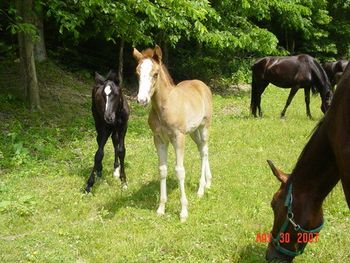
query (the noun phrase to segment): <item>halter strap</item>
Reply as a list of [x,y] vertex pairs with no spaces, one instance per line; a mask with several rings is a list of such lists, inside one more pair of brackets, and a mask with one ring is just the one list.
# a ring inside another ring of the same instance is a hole
[[307,242],[303,243],[301,247],[295,251],[290,250],[282,247],[280,242],[281,234],[282,233],[284,233],[290,223],[293,227],[295,231],[299,232],[310,233],[318,233],[322,228],[324,224],[324,220],[322,218],[322,222],[320,226],[316,228],[309,230],[307,230],[303,228],[292,219],[294,219],[294,215],[292,211],[292,204],[293,200],[292,191],[292,183],[290,183],[287,194],[284,204],[287,209],[287,213],[286,218],[281,228],[276,237],[272,239],[272,244],[275,246],[276,250],[286,255],[294,257],[299,255],[303,253],[306,246]]

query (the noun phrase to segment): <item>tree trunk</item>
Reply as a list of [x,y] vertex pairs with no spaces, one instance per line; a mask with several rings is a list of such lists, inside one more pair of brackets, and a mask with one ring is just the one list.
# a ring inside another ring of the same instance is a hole
[[39,39],[34,43],[35,59],[36,61],[41,62],[46,60],[47,59],[47,55],[45,43],[44,33],[43,14],[42,7],[39,3],[38,6],[36,8],[36,12],[34,16],[35,22],[35,26],[37,27],[39,35]]
[[286,50],[290,51],[289,50],[289,42],[288,33],[289,32],[285,31],[285,40]]
[[123,80],[123,68],[124,64],[122,63],[124,63],[123,59],[124,49],[124,39],[121,39],[120,44],[119,52],[118,65],[118,72],[119,84],[122,88]]
[[[31,34],[26,32],[19,32],[18,38],[19,42],[20,58],[22,79],[23,83],[24,91],[26,98],[29,102],[31,111],[41,111],[39,91],[37,80],[36,70],[34,58],[34,47]],[[32,23],[33,21],[32,12],[33,14],[33,0],[16,0],[16,6],[18,13],[23,19],[23,23]]]
[[18,35],[19,50],[20,62],[20,72],[21,80],[23,91],[23,98],[26,102],[28,99],[28,92],[27,88],[26,83],[28,83],[27,78],[25,67],[26,62],[24,61],[25,57],[26,59],[24,46],[25,46],[24,34],[23,32],[19,32]]

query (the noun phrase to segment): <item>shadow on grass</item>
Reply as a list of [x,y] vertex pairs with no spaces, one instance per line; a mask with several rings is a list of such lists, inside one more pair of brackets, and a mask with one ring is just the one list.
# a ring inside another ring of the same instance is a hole
[[247,245],[241,250],[240,255],[240,263],[250,263],[257,262],[261,263],[262,262],[266,262],[265,257],[266,250],[267,246],[263,246],[263,244],[258,244],[254,243],[256,244],[249,244]]
[[[150,210],[154,211],[157,207],[159,200],[159,190],[160,184],[159,180],[153,180],[142,186],[135,192],[128,194],[120,196],[120,192],[112,199],[102,206],[110,212],[108,217],[113,217],[117,213],[120,208],[127,207],[133,207],[141,209]],[[167,194],[170,195],[172,191],[176,188],[178,184],[176,180],[169,178],[167,181]]]

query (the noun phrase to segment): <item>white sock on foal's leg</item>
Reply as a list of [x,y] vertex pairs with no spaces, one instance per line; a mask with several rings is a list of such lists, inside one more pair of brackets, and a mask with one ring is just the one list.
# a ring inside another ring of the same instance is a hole
[[[206,143],[201,147],[201,174],[199,188],[197,193],[198,197],[202,197],[204,195],[205,187],[207,187],[208,183],[207,168],[208,164],[208,147]],[[210,182],[210,178],[209,180]],[[209,185],[210,183],[209,181]]]
[[188,203],[185,192],[185,183],[184,185],[185,179],[185,170],[183,166],[176,166],[175,169],[177,177],[179,180],[180,193],[181,195],[180,199],[181,205],[180,220],[181,222],[185,222],[188,217],[188,208],[187,210]]
[[197,192],[197,196],[199,197],[203,197],[204,193],[205,185],[206,187],[205,171],[205,167],[206,165],[204,161],[203,162],[203,158],[202,156],[201,167],[201,174],[199,183],[199,187]]
[[160,215],[164,215],[165,211],[165,205],[167,201],[167,190],[166,185],[167,171],[167,167],[166,165],[162,165],[160,166],[159,166],[160,184],[160,202],[159,206],[157,210],[157,214]]
[[211,186],[212,180],[212,176],[210,168],[209,159],[207,157],[206,163],[205,170],[206,184],[205,186],[208,190]]
[[115,168],[113,175],[115,178],[120,178],[120,166],[117,166],[119,167]]

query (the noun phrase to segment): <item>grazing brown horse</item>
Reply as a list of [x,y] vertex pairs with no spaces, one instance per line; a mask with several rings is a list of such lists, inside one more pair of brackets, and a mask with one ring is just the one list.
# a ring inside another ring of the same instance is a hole
[[337,60],[339,61],[331,62],[326,62],[322,65],[328,77],[331,84],[331,88],[333,92],[334,90],[335,85],[339,82],[340,78],[349,62],[348,60]]
[[102,177],[102,161],[104,154],[104,147],[109,137],[112,139],[115,153],[114,170],[113,177],[120,178],[123,188],[127,188],[127,182],[124,169],[125,147],[125,143],[124,143],[129,115],[129,107],[126,99],[119,85],[119,82],[114,72],[110,72],[106,78],[103,77],[97,73],[95,73],[95,84],[92,90],[92,113],[94,118],[97,135],[98,150],[96,151],[94,159],[94,165],[87,183],[85,190],[89,193],[95,181],[95,172],[98,177]]
[[261,96],[268,85],[270,83],[282,88],[291,88],[285,107],[281,113],[281,117],[283,118],[287,109],[296,93],[300,88],[304,89],[307,116],[312,118],[309,105],[310,103],[310,88],[314,93],[319,91],[322,100],[321,109],[324,113],[329,107],[331,102],[332,94],[329,81],[327,76],[323,69],[315,59],[309,55],[301,54],[303,55],[282,57],[276,56],[265,57],[258,60],[255,63],[252,67],[252,82],[251,105],[252,114],[256,117],[257,115],[257,110],[259,110],[259,116],[262,116],[261,105]]
[[[350,207],[350,99],[350,66],[348,66],[343,76],[338,84],[331,107],[325,116],[318,125],[312,135],[301,154],[291,175],[287,175],[275,167],[270,160],[268,161],[273,173],[281,183],[279,190],[274,194],[271,204],[274,214],[274,223],[271,233],[273,237],[267,248],[266,259],[270,261],[278,260],[276,261],[290,262],[298,255],[302,253],[307,243],[321,230],[323,223],[323,216],[322,205],[325,198],[340,180],[342,184],[348,206]],[[288,234],[289,242],[281,242]]]
[[211,122],[212,114],[212,95],[210,89],[202,82],[198,80],[187,80],[175,85],[162,61],[162,51],[158,45],[153,49],[147,49],[141,53],[135,48],[133,54],[138,64],[136,70],[139,80],[139,91],[137,97],[139,103],[145,105],[151,102],[152,107],[149,114],[148,123],[153,133],[155,146],[157,150],[159,163],[160,187],[160,203],[157,213],[161,216],[165,211],[165,206],[167,199],[166,185],[167,169],[167,150],[170,141],[175,150],[176,160],[175,171],[179,182],[181,197],[180,201],[182,206],[180,216],[181,221],[185,221],[188,216],[187,204],[187,200],[185,192],[185,170],[183,165],[184,159],[185,135],[190,134],[192,138],[196,143],[201,156],[201,173],[199,187],[197,194],[200,197],[204,195],[204,189],[210,187],[211,183],[211,175],[208,158],[208,140],[209,136],[208,131]]

